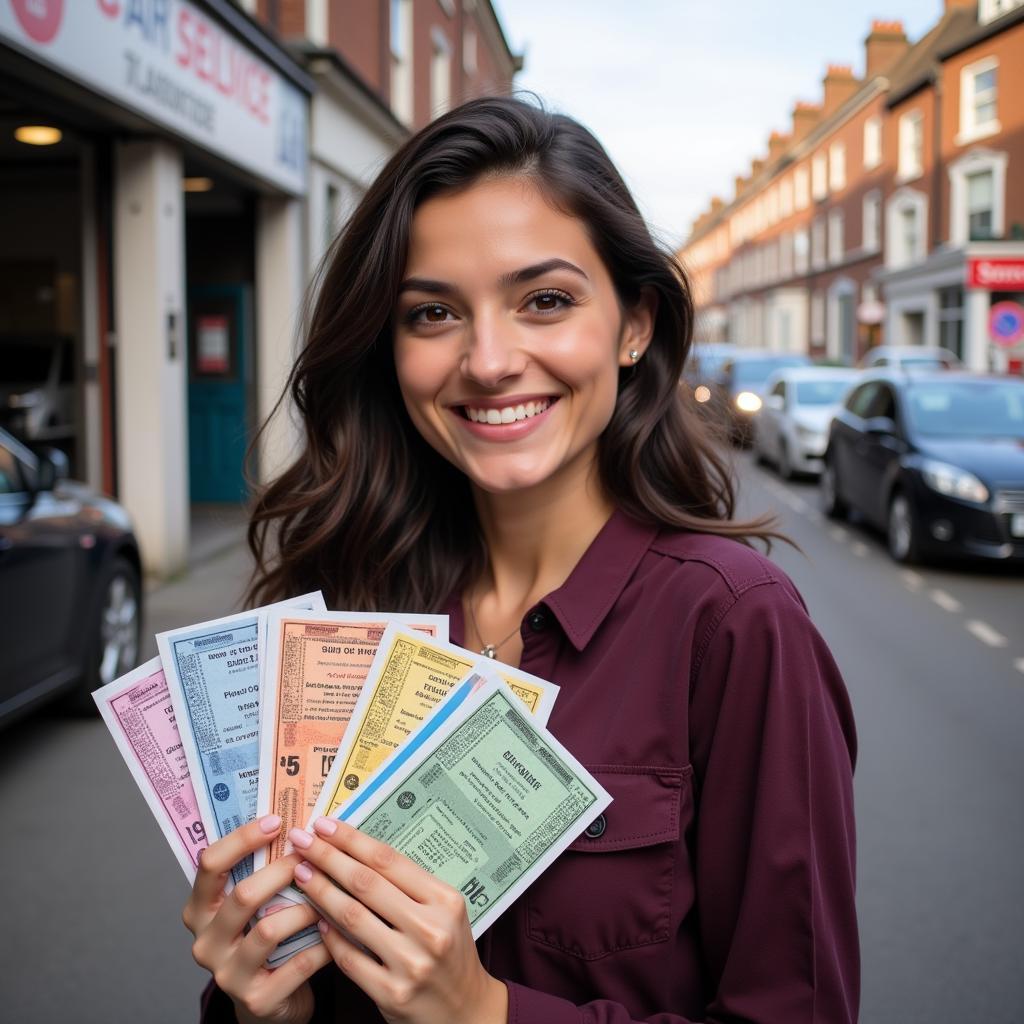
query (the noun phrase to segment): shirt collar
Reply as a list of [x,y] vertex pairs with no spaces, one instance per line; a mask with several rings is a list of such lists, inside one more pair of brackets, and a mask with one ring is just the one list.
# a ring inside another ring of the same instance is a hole
[[659,531],[659,527],[640,523],[617,509],[585,552],[563,585],[543,599],[542,603],[548,607],[558,620],[569,640],[578,651],[583,650],[616,603]]

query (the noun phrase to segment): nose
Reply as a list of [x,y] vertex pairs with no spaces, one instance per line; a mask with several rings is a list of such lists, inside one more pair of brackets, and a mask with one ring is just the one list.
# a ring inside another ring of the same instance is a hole
[[527,358],[520,346],[515,327],[499,315],[484,315],[475,318],[467,334],[467,346],[462,356],[461,371],[465,377],[486,388],[496,388],[505,380],[522,374],[526,368]]

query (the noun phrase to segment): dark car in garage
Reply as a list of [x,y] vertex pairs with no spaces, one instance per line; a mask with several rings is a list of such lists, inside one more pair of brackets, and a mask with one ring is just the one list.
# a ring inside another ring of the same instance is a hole
[[852,390],[831,422],[821,482],[824,511],[834,517],[844,516],[852,508],[886,533],[890,555],[902,563],[943,556],[1002,561],[1024,561],[1024,379],[947,371],[870,373]]
[[141,559],[139,549],[128,515],[118,503],[67,477],[67,458],[57,449],[33,449],[0,428],[0,725],[8,724],[18,716],[43,703],[59,699],[68,710],[85,714],[93,711],[92,690],[133,668],[138,656],[142,615]]

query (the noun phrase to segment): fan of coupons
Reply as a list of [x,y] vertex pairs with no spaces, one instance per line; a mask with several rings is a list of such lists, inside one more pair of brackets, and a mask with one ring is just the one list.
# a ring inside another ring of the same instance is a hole
[[[559,689],[554,684],[448,643],[448,616],[327,611],[320,592],[157,635],[159,656],[94,693],[98,707],[136,782],[191,884],[203,847],[264,814],[279,814],[285,826],[273,844],[233,867],[231,885],[291,850],[285,835],[291,827],[307,828],[318,815],[338,817],[391,845],[464,894],[474,935],[478,937],[611,801],[611,797],[545,727]],[[274,967],[321,938],[313,926],[282,943],[267,962]],[[290,887],[275,899],[296,902],[306,898]]]

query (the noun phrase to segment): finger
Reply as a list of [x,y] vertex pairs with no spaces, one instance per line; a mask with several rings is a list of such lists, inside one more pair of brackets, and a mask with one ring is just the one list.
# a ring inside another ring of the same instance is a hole
[[[293,829],[289,836],[296,848],[305,856],[306,860],[318,868],[365,906],[397,928],[404,929],[412,923],[419,905],[374,868],[359,861],[325,841],[304,832]],[[296,885],[305,892],[309,883],[296,871]],[[314,893],[308,894],[316,901]]]
[[295,853],[280,858],[241,881],[227,894],[206,930],[196,941],[227,948],[237,944],[241,939],[246,926],[265,903],[291,882],[299,858]]
[[279,1005],[289,998],[303,983],[307,981],[319,970],[332,962],[332,954],[322,942],[303,950],[265,976],[264,1001],[270,1006]]
[[316,908],[301,903],[262,918],[253,926],[239,945],[232,963],[242,976],[248,977],[256,973],[264,966],[267,959],[282,942],[319,921],[320,915]]
[[406,943],[400,932],[391,928],[367,906],[342,889],[325,873],[304,862],[295,869],[296,881],[324,915],[337,925],[340,929],[373,952],[381,960],[389,964],[395,963],[398,948]]
[[346,975],[379,1006],[385,1001],[388,991],[390,972],[326,922],[321,922],[319,926],[324,946],[340,970]]
[[276,815],[267,815],[235,830],[207,847],[203,851],[189,904],[200,913],[204,913],[221,899],[229,871],[247,856],[269,843],[280,830],[282,820]]
[[322,817],[313,822],[316,833],[326,842],[369,867],[389,881],[409,897],[421,903],[434,902],[446,887],[427,871],[388,845],[337,819]]

